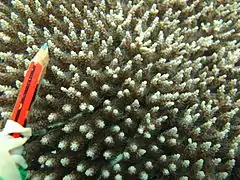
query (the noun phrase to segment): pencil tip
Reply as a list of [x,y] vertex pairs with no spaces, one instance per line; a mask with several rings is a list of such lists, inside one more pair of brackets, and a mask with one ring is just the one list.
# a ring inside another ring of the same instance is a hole
[[45,49],[44,50],[48,48],[48,43],[47,42],[45,43],[41,46],[41,49]]

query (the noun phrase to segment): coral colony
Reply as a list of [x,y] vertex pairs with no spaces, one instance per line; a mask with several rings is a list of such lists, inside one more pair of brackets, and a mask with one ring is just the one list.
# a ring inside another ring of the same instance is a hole
[[44,42],[48,42],[50,61],[48,67],[29,117],[27,125],[33,129],[33,136],[25,146],[25,157],[28,163],[28,179],[39,180],[73,180],[98,179],[121,180],[136,179],[145,180],[149,179],[158,180],[218,180],[227,179],[234,175],[239,176],[236,165],[239,154],[240,132],[240,41],[240,0],[140,0],[129,1],[117,0],[98,0],[94,1],[82,0],[14,0],[0,2],[0,106],[1,118],[8,120],[26,70],[32,58]]

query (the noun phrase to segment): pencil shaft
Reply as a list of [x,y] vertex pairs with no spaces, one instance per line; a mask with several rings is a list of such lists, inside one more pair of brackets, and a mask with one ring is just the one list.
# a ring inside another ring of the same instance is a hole
[[[10,119],[15,121],[19,123],[20,125],[25,126],[28,113],[34,100],[41,80],[46,70],[47,65],[49,61],[48,53],[48,49],[46,44],[44,44],[39,51],[35,56],[32,61],[27,71],[27,73],[24,79],[16,102]],[[13,137],[19,137],[20,135],[21,134],[15,133],[14,132]]]

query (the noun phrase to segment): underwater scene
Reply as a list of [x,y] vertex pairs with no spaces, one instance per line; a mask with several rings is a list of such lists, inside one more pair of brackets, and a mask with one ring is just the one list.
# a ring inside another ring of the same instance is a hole
[[64,0],[0,0],[0,180],[177,180],[240,180],[240,0]]

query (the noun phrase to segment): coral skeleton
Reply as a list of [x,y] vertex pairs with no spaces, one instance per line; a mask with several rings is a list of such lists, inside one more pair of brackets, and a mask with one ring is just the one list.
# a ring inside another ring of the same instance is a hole
[[240,0],[218,0],[97,0],[93,1],[83,0],[17,0],[7,1],[0,1],[0,111],[2,119],[8,119],[26,70],[32,58],[39,49],[40,45],[47,41],[49,48],[50,62],[38,93],[27,124],[33,131],[33,136],[25,146],[25,155],[28,165],[29,179],[40,180],[69,180],[100,179],[121,180],[127,179],[154,180],[159,179],[201,180],[214,179],[221,180],[239,176],[239,170],[240,114]]

